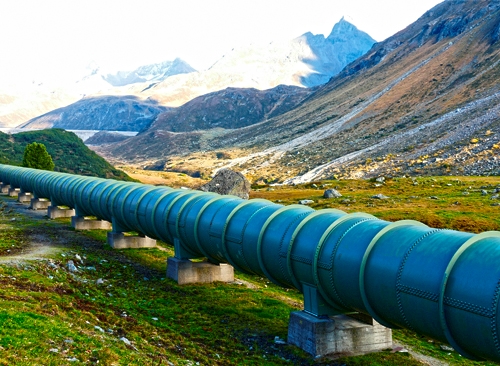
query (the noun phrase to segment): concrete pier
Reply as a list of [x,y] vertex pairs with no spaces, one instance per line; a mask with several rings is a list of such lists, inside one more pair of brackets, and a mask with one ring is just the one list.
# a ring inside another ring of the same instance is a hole
[[8,194],[8,192],[10,188],[10,184],[3,184],[3,182],[0,186],[0,193],[4,194]]
[[156,247],[156,240],[148,237],[142,236],[126,236],[122,233],[112,232],[107,232],[107,241],[110,246],[115,249],[138,248],[152,248]]
[[234,268],[228,264],[214,264],[206,262],[192,262],[186,259],[179,259],[171,256],[167,261],[167,277],[176,281],[180,285],[198,283],[225,282],[234,282]]
[[391,329],[385,327],[368,317],[365,320],[369,323],[344,315],[339,315],[328,317],[316,317],[303,311],[291,312],[289,323],[288,332],[288,343],[297,346],[315,357],[326,356],[351,356],[377,352],[385,349],[392,348],[392,333]]
[[24,203],[25,202],[30,202],[32,198],[32,194],[29,192],[24,192],[20,191],[18,195],[18,202]]
[[8,189],[8,193],[7,193],[9,197],[16,197],[18,196],[20,192],[20,188],[15,188],[11,187]]
[[48,208],[48,215],[50,219],[62,218],[66,218],[71,217],[75,215],[75,210],[73,209],[60,208],[60,207],[52,205],[51,204]]
[[71,216],[71,223],[72,227],[76,230],[111,230],[112,226],[110,222],[103,220],[85,219],[85,217],[79,216]]
[[32,198],[30,202],[30,204],[29,208],[33,210],[41,210],[48,209],[51,205],[51,201],[47,199],[43,198]]

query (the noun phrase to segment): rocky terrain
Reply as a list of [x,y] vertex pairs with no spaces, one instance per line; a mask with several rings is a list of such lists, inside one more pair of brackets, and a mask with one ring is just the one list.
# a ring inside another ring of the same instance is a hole
[[[174,170],[188,160],[191,170],[208,173],[224,167],[235,167],[252,180],[295,183],[335,177],[370,177],[379,175],[430,174],[499,174],[500,166],[497,156],[500,144],[499,110],[500,44],[500,1],[468,1],[448,0],[430,10],[414,23],[385,41],[375,45],[369,52],[349,65],[327,83],[319,87],[293,109],[254,125],[235,129],[213,129],[193,132],[177,133],[152,129],[122,143],[103,150],[103,154],[125,161],[154,166],[155,160],[170,161],[164,168]],[[223,151],[229,158],[212,160],[212,165],[207,165],[207,158]],[[142,154],[133,154],[138,146],[144,146]]]

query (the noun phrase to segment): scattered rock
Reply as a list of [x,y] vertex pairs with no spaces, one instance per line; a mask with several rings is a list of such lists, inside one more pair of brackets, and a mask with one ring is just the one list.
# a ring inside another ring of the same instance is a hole
[[74,264],[75,263],[71,260],[69,260],[67,264],[67,267],[70,272],[78,272],[78,270]]
[[212,192],[217,193],[223,195],[234,195],[241,198],[245,199],[249,199],[249,193],[251,188],[250,184],[243,174],[233,171],[229,169],[223,169],[218,172],[210,182],[200,187],[199,190],[206,192]]
[[382,194],[378,194],[371,196],[371,198],[376,199],[384,200],[389,198],[389,197]]
[[455,350],[451,347],[446,345],[440,345],[440,349],[444,351],[451,352]]
[[283,345],[286,344],[286,341],[282,339],[278,336],[275,336],[274,343],[277,344]]
[[326,198],[337,198],[342,197],[342,194],[336,190],[334,189],[328,189],[324,191],[323,197]]
[[300,199],[299,204],[304,205],[308,205],[314,203],[314,201],[313,200],[309,200],[305,199],[307,200],[301,200]]

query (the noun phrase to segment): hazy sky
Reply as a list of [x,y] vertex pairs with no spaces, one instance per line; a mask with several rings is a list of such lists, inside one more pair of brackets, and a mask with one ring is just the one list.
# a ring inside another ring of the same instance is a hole
[[65,77],[93,62],[106,71],[129,70],[141,65],[163,61],[180,57],[199,70],[207,68],[234,47],[283,39],[292,39],[306,32],[328,35],[336,22],[343,16],[377,41],[381,41],[404,28],[442,0],[221,0],[87,0],[83,1],[63,0],[0,0],[0,83],[20,72],[33,78]]

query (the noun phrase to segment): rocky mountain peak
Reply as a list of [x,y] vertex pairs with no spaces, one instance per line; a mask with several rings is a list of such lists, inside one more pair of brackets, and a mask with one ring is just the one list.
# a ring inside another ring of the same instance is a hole
[[332,43],[341,42],[347,42],[353,39],[361,39],[368,43],[375,44],[375,40],[366,33],[360,30],[354,25],[346,20],[343,16],[340,21],[335,24],[330,34],[326,39]]

